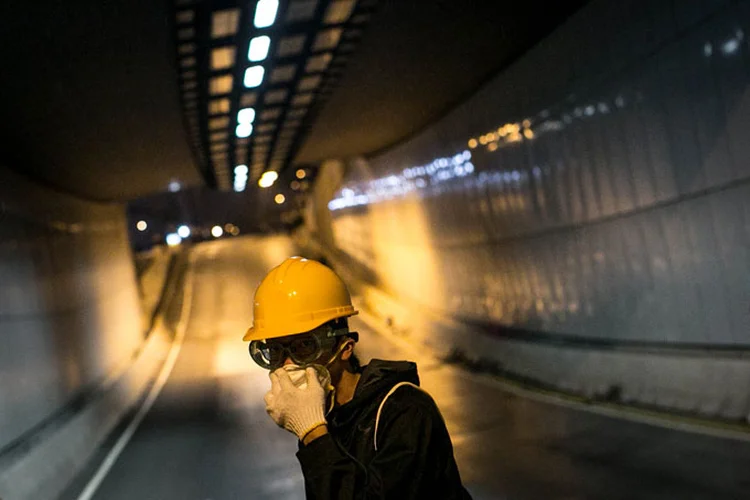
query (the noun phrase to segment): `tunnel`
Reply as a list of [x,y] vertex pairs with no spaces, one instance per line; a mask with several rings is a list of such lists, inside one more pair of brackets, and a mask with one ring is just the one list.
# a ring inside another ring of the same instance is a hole
[[[332,478],[331,498],[457,498],[445,491],[424,496],[411,487],[432,473],[441,482],[446,476],[422,464],[380,472],[357,461],[334,437],[286,432],[274,417],[275,368],[260,366],[252,344],[242,339],[269,321],[296,318],[288,308],[270,319],[259,312],[261,283],[285,262],[321,263],[346,285],[352,301],[346,331],[364,368],[353,365],[358,378],[384,360],[416,362],[419,385],[382,396],[376,418],[356,432],[374,436],[373,463],[378,463],[378,442],[396,434],[396,424],[378,425],[387,400],[438,409],[437,425],[467,495],[475,499],[750,499],[750,3],[746,0],[570,0],[546,1],[340,0],[41,0],[0,6],[0,117],[0,500],[212,499],[313,499],[308,455],[321,473],[334,466],[311,452],[329,439],[364,470],[352,492]],[[344,387],[336,377],[332,411],[345,411]],[[419,450],[404,444],[398,458],[411,465]],[[315,429],[335,429],[330,407]],[[413,421],[408,440],[429,434]],[[308,285],[322,291],[318,277]]]

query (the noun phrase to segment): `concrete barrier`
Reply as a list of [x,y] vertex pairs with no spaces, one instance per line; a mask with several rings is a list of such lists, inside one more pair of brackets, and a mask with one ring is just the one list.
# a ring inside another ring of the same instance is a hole
[[[111,374],[105,382],[93,392],[82,407],[68,414],[59,416],[36,435],[31,437],[0,462],[0,497],[4,500],[41,500],[57,498],[64,489],[84,467],[107,437],[144,396],[159,372],[165,360],[173,339],[172,325],[167,325],[163,317],[168,306],[157,316],[150,334],[132,360]],[[170,276],[168,287],[177,283],[177,276]],[[185,267],[185,263],[174,266],[178,274]],[[185,301],[173,301],[180,303],[182,308],[186,307]]]

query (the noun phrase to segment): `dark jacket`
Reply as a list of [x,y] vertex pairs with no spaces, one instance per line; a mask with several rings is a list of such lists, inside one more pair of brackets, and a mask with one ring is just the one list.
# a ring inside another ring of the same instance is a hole
[[320,500],[357,499],[471,499],[464,488],[454,459],[451,441],[440,412],[431,397],[419,389],[409,386],[399,387],[387,400],[382,410],[378,427],[378,451],[376,452],[373,440],[376,415],[381,401],[396,383],[403,381],[419,384],[416,366],[413,362],[374,360],[364,368],[351,401],[333,410],[327,417],[329,433],[300,448],[297,454],[304,475],[307,498]]

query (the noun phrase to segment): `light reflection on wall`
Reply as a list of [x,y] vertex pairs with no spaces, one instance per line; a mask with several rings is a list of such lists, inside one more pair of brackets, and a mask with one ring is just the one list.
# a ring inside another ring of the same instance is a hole
[[396,174],[359,183],[349,184],[336,195],[338,196],[329,202],[328,207],[331,211],[338,210],[349,207],[361,206],[404,197],[412,193],[421,191],[456,178],[461,178],[473,175],[475,168],[471,161],[471,152],[466,150],[449,157],[438,158],[425,165],[407,168]]

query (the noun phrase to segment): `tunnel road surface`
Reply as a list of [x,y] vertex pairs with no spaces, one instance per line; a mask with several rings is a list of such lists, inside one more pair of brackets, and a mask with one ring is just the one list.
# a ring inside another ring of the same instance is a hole
[[[241,337],[251,321],[254,289],[268,270],[296,251],[289,240],[280,237],[260,238],[245,237],[194,246],[194,287],[184,344],[170,377],[156,402],[93,496],[98,500],[161,500],[304,499],[303,479],[295,454],[298,445],[294,436],[278,428],[265,413],[263,396],[270,386],[266,372],[252,363]],[[364,363],[370,358],[413,359],[419,363],[422,385],[435,397],[451,433],[462,478],[475,499],[750,499],[750,443],[690,434],[594,414],[532,400],[505,392],[496,384],[484,382],[456,368],[403,351],[355,317],[351,326],[362,334],[357,348]],[[75,500],[99,466],[94,462],[64,494],[62,500]]]

